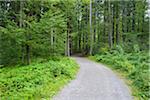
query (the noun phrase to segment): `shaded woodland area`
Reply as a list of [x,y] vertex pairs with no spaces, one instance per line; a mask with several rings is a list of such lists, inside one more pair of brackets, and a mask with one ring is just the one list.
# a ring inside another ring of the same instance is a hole
[[[119,69],[128,74],[129,80],[133,80],[133,85],[136,87],[138,92],[135,94],[141,99],[145,100],[150,97],[148,92],[149,90],[149,86],[148,84],[149,80],[147,76],[148,75],[149,51],[149,18],[150,16],[148,12],[150,3],[146,0],[4,0],[0,2],[0,66],[1,70],[0,73],[3,73],[4,68],[11,68],[14,66],[31,66],[37,59],[41,59],[60,60],[62,56],[70,56],[76,54],[81,54],[85,56],[90,56],[97,61],[113,66],[115,66],[115,69]],[[48,60],[42,60],[39,62],[44,62]],[[0,85],[0,91],[2,88]]]
[[134,46],[138,47],[141,50],[148,50],[149,45],[148,41],[149,31],[149,25],[148,21],[149,19],[147,11],[148,9],[148,3],[146,0],[142,1],[131,0],[127,1],[122,0],[118,1],[101,0],[85,1],[75,0],[68,1],[60,0],[30,1],[5,1],[1,1],[1,24],[1,64],[16,63],[20,62],[29,64],[32,58],[37,57],[43,57],[53,55],[69,55],[76,53],[80,53],[93,55],[99,52],[104,52],[100,49],[110,49],[114,48],[118,45],[122,46],[124,50],[125,49],[129,52],[133,50]]

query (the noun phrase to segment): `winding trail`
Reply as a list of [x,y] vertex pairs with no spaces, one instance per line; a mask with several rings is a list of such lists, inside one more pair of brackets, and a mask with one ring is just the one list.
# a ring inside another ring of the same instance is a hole
[[118,77],[108,68],[103,65],[99,64],[100,63],[93,62],[85,58],[77,57],[73,57],[77,62],[80,66],[80,70],[75,80],[71,81],[68,85],[64,87],[60,93],[54,97],[54,100],[133,100],[133,98],[131,95],[130,91],[123,81],[123,80]]

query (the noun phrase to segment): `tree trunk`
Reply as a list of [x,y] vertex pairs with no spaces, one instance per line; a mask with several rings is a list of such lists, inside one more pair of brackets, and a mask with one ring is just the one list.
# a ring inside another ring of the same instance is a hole
[[71,25],[70,24],[71,20],[70,16],[68,16],[67,25],[67,44],[66,48],[67,52],[66,50],[66,56],[70,56],[71,55],[70,50],[71,50],[70,45],[71,47],[71,41],[70,43],[71,39]]
[[116,43],[118,46],[119,42],[119,33],[118,29],[119,23],[119,17],[118,13],[119,13],[118,5],[118,1],[116,1]]
[[68,28],[67,35],[67,43],[66,41],[67,44],[66,49],[67,47],[66,51],[67,50],[66,52],[66,56],[70,56],[70,47],[69,43],[70,45],[69,40],[69,30]]
[[[105,26],[106,20],[106,10],[107,4],[106,6],[106,1],[104,1],[104,17],[103,21],[104,19],[103,25],[104,23],[103,30],[103,37],[105,37],[106,25]],[[105,42],[105,39],[104,40]]]
[[145,22],[144,18],[144,14],[143,12],[142,19],[142,32],[144,32],[144,22]]
[[[98,29],[98,39],[97,37],[98,41],[97,39],[98,47],[99,50],[101,43],[100,45],[100,41],[101,35],[100,37],[101,33],[101,31],[102,30]],[[98,28],[100,28],[100,21],[98,21]]]
[[109,34],[108,32],[108,40],[110,50],[112,47],[112,35],[111,28],[110,29],[109,27],[111,27],[111,17],[110,5],[110,1],[108,0],[108,21],[109,25],[108,29]]
[[[21,29],[23,26],[23,1],[21,0],[20,3],[20,17],[19,21],[20,19],[19,26]],[[21,56],[22,62],[23,65],[25,62],[25,56],[24,51],[25,53],[25,47],[23,43],[22,43],[21,47],[21,51],[22,55],[21,53],[22,58]]]
[[79,51],[80,45],[79,47],[80,42],[79,44],[80,39],[79,34],[80,36],[80,31],[79,33],[80,27],[80,22],[78,18],[78,30],[77,41],[78,39],[77,46],[77,51]]
[[[30,55],[31,49],[30,45],[27,43],[26,44],[26,57],[27,65],[29,65],[31,61]],[[27,42],[31,40],[31,34],[29,34],[31,33],[27,34],[26,38],[27,40]]]
[[[88,31],[87,32],[86,30],[85,41],[85,54],[88,54],[89,53],[88,42],[88,38],[89,40],[88,35]],[[88,26],[88,6],[86,6],[86,25]],[[88,28],[89,27],[85,28],[88,30]]]
[[136,31],[135,30],[135,1],[133,0],[132,3],[133,3],[132,16],[132,32]]
[[52,52],[52,56],[54,53],[54,36],[53,29],[51,29],[51,44],[52,50],[51,48]]
[[90,25],[90,39],[91,37],[90,44],[90,55],[94,54],[93,53],[93,39],[92,26],[92,0],[90,0],[90,23],[89,21]]
[[127,9],[126,7],[127,11],[126,9],[127,16],[125,17],[127,17],[126,26],[126,32],[129,32],[130,21],[129,17],[130,17],[129,4],[129,2],[127,2]]
[[97,18],[96,20],[97,14],[97,4],[96,0],[94,2],[94,35],[93,40],[94,44],[96,41],[96,37],[97,29],[96,31],[97,23]]
[[82,31],[81,24],[81,20],[79,23],[79,31],[78,36],[79,42],[78,47],[79,45],[79,51],[81,51],[81,29]]
[[26,49],[27,59],[27,65],[31,64],[30,63],[30,47],[27,43],[26,45]]
[[21,50],[22,56],[21,54],[22,58],[21,56],[22,64],[26,63],[25,62],[25,57],[24,50],[25,52],[25,47],[22,43]]
[[114,10],[115,6],[113,3],[112,14],[113,18],[112,23],[112,41],[114,45],[115,41],[114,39],[116,38],[114,38],[115,32],[114,30],[115,26],[114,28],[115,24],[115,13],[114,15],[115,12],[115,8]]

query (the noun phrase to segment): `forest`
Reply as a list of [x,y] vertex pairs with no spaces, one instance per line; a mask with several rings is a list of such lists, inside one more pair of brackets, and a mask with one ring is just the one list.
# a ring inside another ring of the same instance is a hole
[[1,0],[0,3],[0,100],[19,100],[23,97],[25,100],[32,99],[38,100],[51,98],[66,84],[71,80],[75,78],[79,68],[79,66],[72,56],[79,55],[100,63],[107,65],[114,70],[122,74],[129,82],[129,87],[131,87],[132,94],[136,100],[147,100],[150,98],[149,89],[150,89],[149,85],[150,81],[149,76],[149,34],[150,2],[147,0]]

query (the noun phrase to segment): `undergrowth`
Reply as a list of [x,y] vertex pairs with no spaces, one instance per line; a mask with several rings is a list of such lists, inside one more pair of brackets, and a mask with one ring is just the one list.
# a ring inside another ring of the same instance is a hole
[[140,51],[136,51],[128,53],[124,51],[121,47],[117,47],[117,48],[110,51],[108,51],[101,53],[95,55],[90,57],[92,59],[105,64],[109,65],[114,69],[119,70],[126,75],[127,79],[131,81],[131,85],[135,88],[136,88],[137,91],[133,91],[133,95],[139,100],[148,100],[149,97],[150,99],[149,88],[150,90],[149,83],[150,81],[148,75],[149,77],[149,58],[148,53]]
[[37,61],[32,64],[27,66],[21,66],[5,67],[0,69],[0,99],[3,100],[20,100],[22,99],[27,100],[25,99],[29,100],[36,99],[34,100],[48,99],[52,98],[53,95],[65,84],[70,80],[74,78],[78,68],[78,66],[75,62],[74,60],[64,57],[52,57],[48,59],[41,59],[35,60]]

